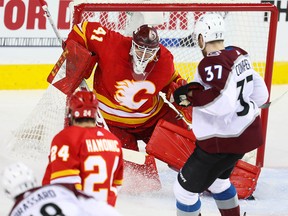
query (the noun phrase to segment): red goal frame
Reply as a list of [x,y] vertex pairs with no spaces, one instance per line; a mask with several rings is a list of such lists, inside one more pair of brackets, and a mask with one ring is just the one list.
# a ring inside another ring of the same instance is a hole
[[[191,11],[195,12],[208,11],[221,11],[225,12],[234,11],[234,12],[241,11],[256,11],[271,12],[269,28],[266,62],[265,74],[264,78],[269,92],[269,96],[268,101],[270,101],[270,94],[271,90],[275,48],[277,28],[278,18],[278,10],[276,6],[269,3],[237,3],[233,4],[229,3],[194,3],[168,3],[153,3],[149,4],[131,3],[127,4],[123,3],[120,4],[116,3],[97,3],[97,8],[95,3],[83,3],[78,5],[74,6],[74,10],[72,23],[77,24],[81,22],[82,13],[89,11],[107,11],[111,12],[120,11],[138,11],[140,12],[151,11],[155,12],[160,11],[180,11]],[[262,126],[263,136],[263,145],[257,149],[256,164],[257,166],[262,167],[264,166],[264,159],[266,140],[269,109],[270,108],[266,108],[261,111]]]

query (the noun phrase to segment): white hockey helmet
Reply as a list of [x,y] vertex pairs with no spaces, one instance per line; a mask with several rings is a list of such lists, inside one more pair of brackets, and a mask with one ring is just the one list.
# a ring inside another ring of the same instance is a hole
[[32,170],[26,166],[26,165],[21,162],[17,162],[10,165],[5,168],[3,172],[2,179],[2,185],[4,189],[6,194],[11,198],[14,198],[28,190],[33,188],[36,187],[37,182]]
[[225,26],[223,18],[219,13],[206,13],[202,15],[201,15],[197,21],[195,25],[194,32],[194,40],[197,44],[200,33],[203,37],[204,42],[204,46],[199,48],[203,50],[205,47],[205,43],[213,41],[222,40],[224,40],[225,36]]

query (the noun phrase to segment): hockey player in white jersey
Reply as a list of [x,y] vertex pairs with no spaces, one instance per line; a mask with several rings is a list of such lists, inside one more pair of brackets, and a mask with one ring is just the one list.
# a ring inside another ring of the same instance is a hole
[[36,187],[37,183],[32,171],[25,164],[18,162],[8,166],[4,169],[2,177],[2,185],[7,195],[11,198],[15,199],[15,203],[8,216],[84,216],[120,216],[120,214],[111,206],[105,202],[99,201],[75,189],[74,185],[70,184],[52,184],[41,187]]
[[222,216],[240,216],[240,209],[237,194],[235,188],[231,183],[229,179],[231,173],[237,161],[242,158],[244,154],[259,147],[263,142],[259,107],[267,101],[268,97],[268,91],[263,79],[254,69],[251,61],[247,52],[241,48],[233,46],[228,47],[224,47],[225,29],[223,17],[215,13],[208,13],[201,16],[196,23],[194,33],[195,39],[202,51],[204,57],[198,65],[194,81],[177,89],[174,93],[174,98],[177,104],[184,106],[188,106],[192,105],[193,109],[192,115],[192,128],[195,134],[197,140],[195,149],[178,174],[178,178],[174,186],[174,192],[176,199],[178,216],[196,216],[200,215],[201,209],[201,202],[198,194],[208,189],[212,193],[213,197]]

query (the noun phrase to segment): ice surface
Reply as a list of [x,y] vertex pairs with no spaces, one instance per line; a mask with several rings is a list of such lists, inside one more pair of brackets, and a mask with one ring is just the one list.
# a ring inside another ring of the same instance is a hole
[[[288,96],[287,94],[270,106],[268,125],[267,140],[265,155],[264,167],[261,172],[257,187],[254,195],[256,199],[253,201],[240,200],[241,212],[247,211],[247,216],[271,216],[288,216],[288,161],[287,157],[288,153],[287,137],[288,127],[288,117],[287,113],[288,101]],[[162,183],[162,188],[160,191],[136,193],[127,192],[125,189],[130,185],[124,184],[124,189],[119,195],[116,207],[123,216],[171,216],[176,215],[175,210],[175,202],[172,190],[172,186],[177,173],[169,169],[164,163],[157,161],[160,176]],[[31,112],[43,94],[42,90],[9,91],[3,90],[0,93],[0,117],[1,121],[0,126],[0,147],[2,154],[0,154],[0,170],[5,166],[16,160],[4,154],[8,135],[19,126]],[[213,200],[209,195],[206,194],[201,197],[202,201],[202,216],[210,216],[219,215],[218,211]],[[25,163],[33,168],[40,182],[46,166],[46,157],[44,157],[39,161],[23,159]],[[11,208],[13,201],[6,198],[2,190],[0,190],[0,216],[6,216]],[[272,87],[271,100],[275,99],[288,90],[288,85],[276,85]],[[141,182],[138,186],[141,187]]]

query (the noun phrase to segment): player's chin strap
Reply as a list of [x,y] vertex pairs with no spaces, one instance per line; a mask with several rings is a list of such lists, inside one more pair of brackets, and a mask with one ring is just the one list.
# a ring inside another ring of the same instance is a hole
[[159,95],[163,100],[166,104],[168,104],[170,108],[174,110],[179,118],[180,119],[181,119],[187,124],[188,128],[188,130],[192,130],[192,124],[187,121],[184,117],[174,105],[166,98],[166,94],[160,91],[159,94]]

